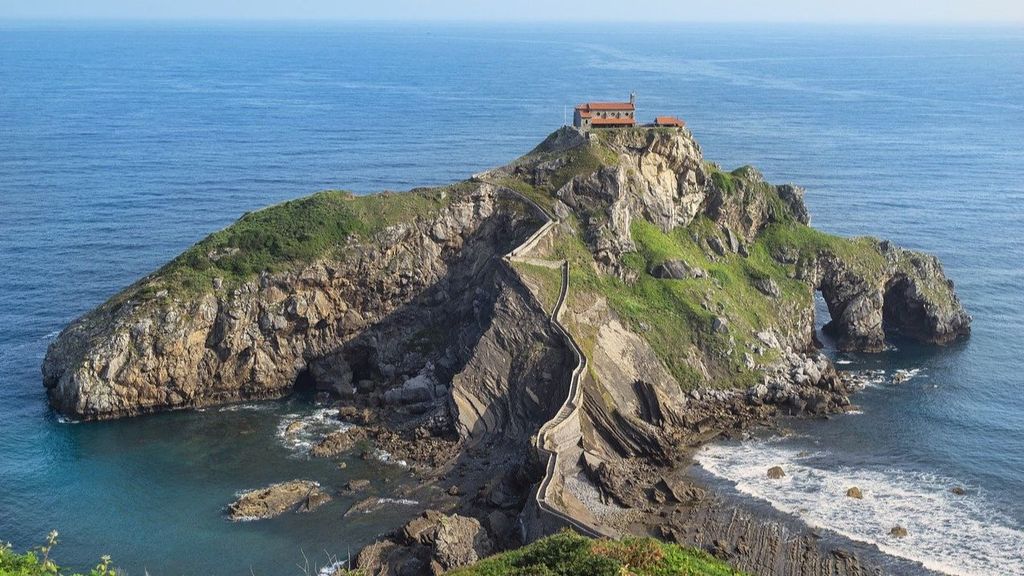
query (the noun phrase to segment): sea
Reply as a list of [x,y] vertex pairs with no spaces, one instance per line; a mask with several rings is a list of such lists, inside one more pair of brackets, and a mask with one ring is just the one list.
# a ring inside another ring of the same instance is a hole
[[[773,181],[804,185],[814,225],[835,234],[879,236],[939,256],[974,321],[971,339],[942,349],[901,342],[882,354],[832,354],[841,368],[885,371],[853,399],[858,410],[828,420],[786,422],[784,431],[708,447],[698,455],[698,469],[727,490],[822,531],[831,531],[948,574],[1024,574],[1024,144],[1024,27],[637,24],[295,23],[8,22],[0,22],[0,539],[21,550],[42,544],[52,529],[61,533],[53,556],[72,569],[85,569],[108,553],[127,575],[312,575],[409,518],[413,503],[386,499],[376,513],[344,516],[354,497],[340,496],[321,511],[262,522],[229,523],[223,509],[242,490],[296,477],[314,480],[333,490],[353,478],[374,478],[373,495],[384,498],[412,479],[400,462],[352,456],[345,469],[306,457],[302,440],[287,440],[280,431],[296,418],[329,428],[322,409],[306,397],[82,425],[62,420],[47,407],[39,369],[48,345],[69,322],[194,243],[251,210],[323,189],[346,189],[362,193],[452,182],[525,153],[568,119],[575,102],[625,98],[635,90],[641,120],[666,113],[683,117],[709,157],[728,169],[752,163]],[[786,470],[783,481],[768,482],[764,470],[777,464]],[[896,370],[913,371],[909,381],[891,384]],[[843,496],[855,484],[865,493],[861,501]],[[906,539],[887,536],[896,524],[908,529]]]

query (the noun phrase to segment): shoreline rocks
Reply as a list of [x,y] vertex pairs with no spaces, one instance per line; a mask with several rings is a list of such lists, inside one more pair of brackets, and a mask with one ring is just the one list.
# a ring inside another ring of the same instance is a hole
[[332,432],[312,446],[309,452],[310,456],[318,458],[327,458],[336,456],[351,449],[359,442],[367,438],[367,433],[364,429],[352,427],[346,430]]
[[240,495],[237,500],[228,506],[227,511],[229,518],[233,521],[257,520],[273,518],[290,511],[299,512],[310,512],[330,501],[331,497],[320,486],[317,482],[306,480],[292,480],[245,492]]
[[427,510],[418,517],[410,521],[404,526],[361,550],[356,559],[355,567],[370,574],[438,574],[472,564],[494,551],[494,545],[487,531],[478,519],[455,514],[449,515],[433,510]]

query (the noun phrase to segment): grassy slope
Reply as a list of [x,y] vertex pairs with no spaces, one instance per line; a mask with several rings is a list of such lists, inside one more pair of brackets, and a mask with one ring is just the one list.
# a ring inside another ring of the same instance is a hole
[[518,549],[487,558],[470,567],[451,572],[452,576],[505,576],[520,575],[543,576],[619,576],[625,574],[640,576],[729,576],[741,574],[722,562],[702,552],[656,541],[650,538],[630,539],[619,541],[589,539],[571,532],[562,532]]
[[543,306],[546,313],[550,314],[553,310],[561,291],[562,275],[561,269],[547,267],[535,264],[513,261],[512,265],[518,273],[527,278],[537,286],[537,296]]
[[[597,271],[592,255],[580,235],[559,238],[554,254],[571,262],[571,302],[584,309],[597,295],[605,298],[611,308],[651,345],[655,352],[684,389],[704,386],[745,388],[755,383],[760,374],[745,367],[744,352],[753,354],[754,334],[766,328],[779,328],[792,320],[776,301],[761,293],[753,284],[760,279],[772,279],[781,290],[783,302],[805,307],[811,305],[812,291],[806,283],[794,279],[794,266],[781,264],[771,255],[785,248],[806,260],[820,253],[833,253],[869,276],[885,264],[873,238],[846,239],[820,232],[793,220],[772,186],[747,182],[747,167],[730,172],[711,170],[713,181],[728,194],[743,194],[745,203],[760,195],[780,222],[770,225],[748,248],[748,257],[732,254],[712,259],[702,241],[714,235],[727,244],[720,227],[705,217],[699,217],[687,226],[664,233],[657,226],[642,220],[633,221],[631,234],[638,251],[624,256],[622,262],[636,274],[636,281],[628,283]],[[655,278],[647,272],[655,265],[669,260],[681,260],[708,273],[706,278],[676,280]],[[571,326],[585,349],[592,349],[595,328],[577,325]],[[691,353],[701,355],[712,372],[713,381],[706,381],[690,364]],[[716,332],[713,327],[716,316],[729,320],[726,332]]]
[[161,268],[146,284],[141,295],[165,289],[172,293],[193,293],[209,290],[214,278],[222,278],[226,286],[232,287],[265,271],[275,272],[322,257],[333,255],[353,237],[366,237],[390,225],[435,213],[450,201],[451,195],[442,188],[359,196],[339,191],[325,191],[246,214],[229,227],[210,235]]

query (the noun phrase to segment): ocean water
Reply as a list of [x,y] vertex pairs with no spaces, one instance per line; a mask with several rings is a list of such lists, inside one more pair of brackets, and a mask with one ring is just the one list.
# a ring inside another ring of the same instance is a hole
[[[347,470],[303,458],[302,449],[278,438],[280,425],[297,417],[317,419],[316,407],[301,398],[223,410],[169,414],[102,424],[64,424],[47,409],[38,369],[47,345],[66,323],[245,211],[328,187],[364,192],[450,182],[524,153],[562,123],[574,102],[624,96],[636,90],[641,118],[669,112],[685,118],[709,157],[728,167],[754,163],[773,181],[803,184],[816,226],[841,234],[872,234],[939,255],[975,321],[971,340],[942,350],[897,343],[898,352],[837,358],[850,368],[921,369],[916,377],[896,387],[881,382],[856,396],[861,413],[820,421],[791,423],[792,435],[711,447],[700,456],[703,467],[733,489],[804,520],[953,574],[1024,574],[1024,263],[1024,29],[685,25],[655,26],[310,25],[0,24],[0,538],[22,548],[40,544],[52,528],[62,533],[57,557],[78,568],[107,552],[130,574],[300,574],[304,555],[320,566],[403,521],[410,512],[398,502],[375,514],[344,519],[345,497],[313,514],[235,525],[221,511],[237,491],[277,480],[303,476],[336,488],[352,477],[382,477],[381,491],[408,481],[402,467],[352,459]],[[762,482],[765,468],[780,463],[790,472],[784,484]],[[898,542],[884,536],[893,523],[908,527],[911,536]],[[841,497],[853,483],[866,491],[862,502]],[[962,498],[947,492],[953,484],[968,487]]]

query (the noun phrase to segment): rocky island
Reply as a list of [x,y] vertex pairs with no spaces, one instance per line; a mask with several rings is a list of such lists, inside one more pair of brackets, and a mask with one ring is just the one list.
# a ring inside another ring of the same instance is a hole
[[435,508],[361,552],[358,564],[374,573],[396,573],[401,565],[426,573],[454,568],[569,527],[588,536],[649,535],[710,551],[740,569],[758,573],[856,574],[870,569],[857,556],[727,507],[685,473],[694,448],[711,439],[775,421],[779,415],[823,415],[847,410],[856,384],[821,353],[815,337],[814,296],[819,291],[831,314],[826,329],[843,351],[882,351],[890,334],[941,346],[969,334],[970,320],[936,258],[871,238],[840,238],[812,229],[800,187],[768,184],[752,166],[727,171],[704,159],[700,147],[685,128],[640,128],[585,132],[560,128],[523,158],[449,186],[363,196],[327,191],[244,215],[67,327],[50,347],[42,369],[52,407],[76,420],[98,420],[241,401],[278,398],[303,388],[330,398],[353,431],[323,441],[327,458],[366,440],[413,464],[422,476],[421,497]]

